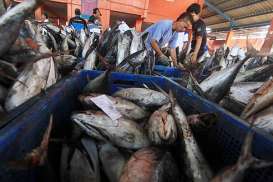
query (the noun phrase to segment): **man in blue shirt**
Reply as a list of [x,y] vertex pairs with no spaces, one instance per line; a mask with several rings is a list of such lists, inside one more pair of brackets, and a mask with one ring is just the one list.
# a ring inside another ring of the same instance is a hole
[[78,9],[75,9],[75,17],[71,18],[69,22],[69,26],[72,26],[75,30],[80,31],[82,29],[87,29],[87,25],[85,20],[82,18],[81,17],[81,13],[80,9],[76,8]]
[[[156,23],[149,27],[145,32],[149,33],[148,37],[145,43],[147,49],[151,51],[154,51],[158,57],[158,62],[165,65],[169,65],[170,62],[173,62],[174,66],[177,66],[177,62],[176,51],[178,36],[178,32],[182,32],[186,31],[186,29],[190,27],[192,22],[192,18],[190,14],[186,13],[183,13],[178,17],[176,21],[168,20],[163,20]],[[166,45],[167,43],[170,48],[171,48],[170,54],[171,60],[166,56],[165,56],[161,50],[162,47]]]

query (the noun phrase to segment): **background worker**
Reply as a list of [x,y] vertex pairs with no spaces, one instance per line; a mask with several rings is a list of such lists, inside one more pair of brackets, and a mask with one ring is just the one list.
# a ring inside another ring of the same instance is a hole
[[100,23],[101,21],[101,17],[102,15],[99,9],[100,8],[94,8],[93,11],[93,13],[90,17],[88,21],[88,23],[98,24],[102,24]]
[[87,29],[87,25],[85,20],[82,18],[81,17],[81,13],[80,9],[76,8],[78,9],[75,9],[75,17],[72,17],[69,22],[69,26],[72,26],[75,30],[80,31],[82,29]]
[[[177,62],[176,51],[178,36],[178,32],[183,32],[188,28],[190,27],[192,22],[192,18],[190,14],[186,13],[183,13],[178,17],[176,21],[168,20],[163,20],[156,23],[151,26],[147,29],[146,28],[145,33],[148,32],[148,37],[145,43],[147,49],[156,53],[158,62],[164,65],[169,65],[171,61],[175,65],[173,66],[177,66]],[[162,47],[166,45],[167,43],[170,48],[171,48],[170,54],[171,60],[166,56],[165,56],[161,50]]]
[[200,17],[201,11],[201,7],[199,4],[195,3],[192,3],[187,9],[187,13],[189,13],[192,17],[193,21],[192,28],[192,32],[191,51],[190,51],[192,54],[191,59],[191,63],[195,65],[196,65],[198,60],[205,52],[207,48],[206,47],[207,39],[206,26],[204,22]]

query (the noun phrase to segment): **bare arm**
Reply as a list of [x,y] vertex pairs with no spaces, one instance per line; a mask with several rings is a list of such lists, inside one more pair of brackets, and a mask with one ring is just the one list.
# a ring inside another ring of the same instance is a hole
[[200,36],[198,36],[196,40],[196,44],[194,52],[193,51],[193,56],[192,63],[195,64],[197,63],[197,56],[201,46],[202,41],[202,37]]
[[151,46],[159,56],[163,55],[162,51],[161,51],[159,46],[156,40],[152,40],[151,45]]
[[170,51],[170,55],[175,67],[177,66],[177,62],[176,49],[174,48],[173,47]]

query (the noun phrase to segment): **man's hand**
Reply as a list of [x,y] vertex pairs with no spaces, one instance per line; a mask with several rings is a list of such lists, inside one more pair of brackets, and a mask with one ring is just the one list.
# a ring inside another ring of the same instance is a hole
[[171,65],[170,64],[170,62],[173,62],[165,55],[163,54],[159,56],[159,60],[158,60],[160,64],[164,65],[165,66]]
[[191,57],[191,63],[193,64],[197,64],[197,54],[195,53],[193,53]]

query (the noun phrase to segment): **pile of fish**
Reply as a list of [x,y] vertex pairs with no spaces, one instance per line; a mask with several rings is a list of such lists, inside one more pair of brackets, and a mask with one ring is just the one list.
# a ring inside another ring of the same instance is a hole
[[[37,7],[43,3],[43,0],[27,0],[13,7],[1,9],[0,24],[0,38],[1,36],[0,51],[0,119],[9,112],[54,84],[62,77],[67,75],[74,70],[79,70],[83,67],[92,69],[93,65],[88,60],[93,59],[93,50],[99,39],[97,35],[91,34],[89,38],[85,40],[82,35],[87,35],[84,33],[78,33],[74,30],[64,30],[51,24],[39,23],[32,19],[27,19]],[[81,57],[86,57],[85,65],[81,65]],[[0,1],[1,8],[4,1]]]
[[[56,65],[53,59],[53,53],[47,46],[43,40],[41,32],[41,28],[34,23],[25,19],[34,12],[35,8],[41,4],[43,0],[27,0],[7,10],[5,8],[1,9],[0,24],[0,35],[1,39],[0,48],[0,112],[0,119],[4,113],[11,110],[20,105],[35,95],[39,94],[43,90],[56,83],[58,76],[56,69]],[[0,1],[1,5],[4,1]]]
[[131,182],[188,181],[198,181],[202,182],[215,181],[241,181],[246,170],[251,167],[256,168],[266,167],[273,164],[254,158],[251,154],[252,133],[248,134],[242,147],[242,153],[237,163],[233,166],[225,170],[218,174],[214,174],[211,169],[197,143],[193,130],[203,125],[214,123],[218,118],[212,113],[205,113],[190,115],[186,115],[182,108],[176,100],[172,92],[168,94],[163,91],[157,91],[146,88],[126,88],[118,90],[110,96],[106,94],[105,81],[109,73],[105,72],[87,84],[79,98],[80,103],[82,104],[83,110],[72,113],[71,118],[74,124],[71,140],[74,142],[63,144],[61,157],[60,172],[62,181],[89,181]]
[[[187,87],[202,96],[216,103],[218,103],[226,109],[239,116],[251,124],[253,121],[255,126],[273,134],[273,119],[272,115],[273,99],[273,82],[272,78],[273,74],[273,64],[270,57],[263,57],[252,54],[247,54],[243,60],[234,61],[234,64],[225,65],[226,69],[221,69],[220,62],[224,63],[226,59],[224,55],[224,51],[217,50],[215,56],[212,56],[205,64],[207,70],[214,70],[199,83],[192,75],[189,79]],[[218,69],[212,69],[216,67]]]

